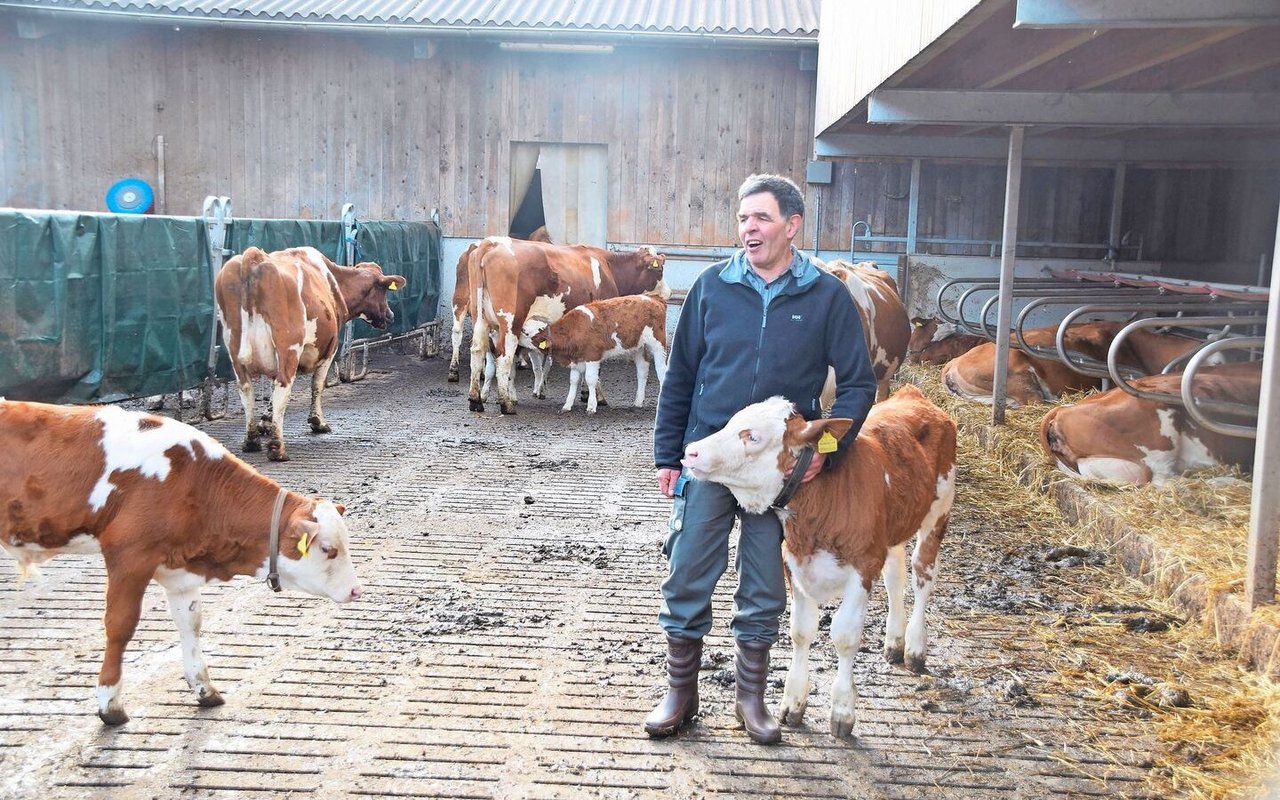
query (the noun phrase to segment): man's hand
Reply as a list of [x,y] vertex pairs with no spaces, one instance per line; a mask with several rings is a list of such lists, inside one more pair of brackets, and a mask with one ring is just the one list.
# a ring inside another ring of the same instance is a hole
[[660,492],[664,497],[671,498],[673,494],[676,483],[681,471],[677,469],[661,467],[657,469],[656,475]]
[[802,478],[801,483],[807,483],[822,471],[826,458],[826,454],[814,452],[815,453],[807,469]]

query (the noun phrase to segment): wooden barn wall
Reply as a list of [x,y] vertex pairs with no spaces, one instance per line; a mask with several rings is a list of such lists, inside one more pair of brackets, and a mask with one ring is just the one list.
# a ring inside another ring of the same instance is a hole
[[781,172],[802,181],[812,149],[813,71],[803,71],[796,50],[620,45],[612,55],[510,53],[478,39],[439,38],[430,57],[415,57],[414,37],[400,34],[345,34],[61,21],[44,18],[41,38],[19,38],[11,21],[0,23],[0,205],[105,211],[104,192],[118,178],[137,175],[155,184],[155,136],[165,136],[167,213],[198,214],[205,195],[230,195],[236,216],[335,218],[344,202],[353,202],[359,218],[422,219],[438,207],[445,235],[473,237],[507,232],[508,218],[510,142],[604,143],[608,146],[608,235],[615,242],[734,245],[735,187],[751,172]]
[[[1238,283],[1255,283],[1259,257],[1272,251],[1280,192],[1280,169],[1127,168],[1121,230],[1129,234],[1121,258],[1136,260],[1140,242],[1142,260],[1169,262],[1169,274]],[[1024,170],[1019,226],[1020,253],[1043,258],[1103,258],[1103,249],[1029,246],[1033,242],[1103,245],[1108,241],[1113,169],[1105,167],[1028,165]],[[921,166],[917,232],[921,254],[992,255],[1001,238],[1006,165],[979,164],[924,160]],[[911,161],[838,159],[833,162],[833,183],[823,191],[820,248],[849,251],[854,221],[866,221],[873,235],[902,237],[907,234]],[[904,252],[902,243],[858,244],[858,252]],[[1214,264],[1214,275],[1201,274],[1196,264]],[[929,238],[953,240],[950,244],[930,243]],[[983,244],[960,244],[954,240],[980,240]]]

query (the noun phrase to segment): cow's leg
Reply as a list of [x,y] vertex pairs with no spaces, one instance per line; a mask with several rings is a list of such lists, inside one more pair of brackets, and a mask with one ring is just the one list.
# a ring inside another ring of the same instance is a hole
[[534,380],[533,397],[537,399],[546,399],[545,384],[550,367],[550,359],[540,352],[531,350],[527,353],[534,373]]
[[926,672],[927,632],[925,614],[928,602],[936,584],[938,569],[938,552],[949,517],[944,513],[928,531],[918,534],[912,561],[912,572],[914,596],[911,617],[906,629],[905,652],[905,662],[908,668],[918,674]]
[[481,314],[475,320],[470,348],[471,359],[470,366],[469,406],[471,411],[484,412],[484,396],[481,383],[486,371],[486,359],[491,357],[489,353],[489,327],[487,322]]
[[98,715],[105,724],[115,726],[127,722],[128,718],[120,698],[123,655],[134,634],[141,612],[141,606],[146,586],[154,567],[129,558],[107,558],[107,573],[106,610],[104,616],[106,643],[97,689]]
[[260,438],[261,432],[255,416],[255,401],[253,380],[248,374],[236,369],[235,373],[240,397],[246,420],[246,432],[242,448],[243,452],[257,452],[261,450]]
[[280,383],[278,378],[273,384],[272,401],[271,435],[268,444],[268,459],[274,461],[285,461],[289,460],[286,450],[283,435],[283,423],[286,411],[291,395],[292,381]]
[[337,353],[336,349],[334,353],[327,359],[318,364],[312,376],[311,399],[311,404],[308,422],[313,433],[319,434],[331,432],[331,428],[324,417],[322,407],[322,396],[327,378],[327,374]]
[[843,599],[832,620],[830,632],[838,657],[837,673],[832,686],[832,708],[830,729],[832,736],[845,737],[852,735],[856,717],[857,690],[854,682],[853,665],[861,644],[867,610],[869,593],[860,575],[853,573],[847,583]]
[[633,359],[636,367],[636,380],[637,386],[635,399],[633,405],[638,408],[643,406],[649,368],[644,348],[638,348],[633,355]]
[[221,706],[225,701],[211,682],[200,644],[200,635],[202,620],[202,605],[199,591],[205,581],[201,578],[183,570],[173,570],[162,567],[156,571],[155,579],[165,589],[171,613],[180,638],[184,665],[184,675],[190,687],[196,692],[198,704],[203,707]]
[[452,352],[447,378],[448,382],[459,382],[459,366],[461,346],[464,334],[466,308],[455,306],[453,310],[453,325],[451,334]]
[[518,400],[515,384],[515,360],[518,349],[518,338],[512,327],[512,321],[504,317],[500,319],[498,330],[499,346],[497,350],[496,374],[499,405],[502,414],[511,415],[515,414]]
[[906,624],[905,601],[906,557],[904,544],[889,548],[882,574],[888,597],[887,604],[888,608],[883,649],[884,656],[890,664],[902,664],[904,656],[904,632]]
[[582,365],[584,372],[585,379],[588,389],[587,414],[595,414],[597,411],[597,395],[599,380],[600,362],[596,361],[587,362]]
[[809,665],[809,652],[818,632],[820,612],[816,600],[799,591],[792,582],[792,612],[790,626],[793,648],[792,662],[786,677],[784,691],[780,707],[779,722],[796,727],[801,724],[806,710],[810,688]]
[[562,408],[563,413],[571,411],[577,396],[582,375],[583,366],[577,362],[569,366],[569,386],[567,398]]

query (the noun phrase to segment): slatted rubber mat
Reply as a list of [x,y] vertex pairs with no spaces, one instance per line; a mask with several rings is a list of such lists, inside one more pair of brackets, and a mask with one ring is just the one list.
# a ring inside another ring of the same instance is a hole
[[[650,741],[639,724],[660,693],[663,641],[655,621],[663,565],[659,547],[669,506],[656,492],[649,458],[654,387],[646,409],[605,408],[595,417],[558,414],[565,373],[556,371],[545,402],[525,397],[516,417],[469,413],[464,386],[444,383],[445,362],[383,352],[365,382],[331,388],[325,406],[334,434],[306,434],[306,390],[296,392],[286,427],[291,462],[272,465],[258,452],[247,460],[291,488],[344,501],[365,597],[345,607],[293,593],[277,595],[247,579],[204,590],[204,643],[213,679],[228,701],[218,709],[198,709],[184,682],[178,642],[159,587],[146,595],[142,622],[126,657],[123,699],[132,721],[118,729],[104,728],[94,714],[105,575],[100,559],[64,555],[44,565],[45,579],[17,589],[15,563],[0,558],[0,798],[312,797],[557,798],[1032,798],[1142,796],[1147,742],[1110,740],[1081,721],[1077,698],[1053,695],[1024,706],[1004,697],[1000,688],[1011,673],[1037,682],[1017,655],[1042,646],[1023,641],[1017,614],[948,626],[966,559],[987,557],[950,541],[931,615],[930,679],[884,663],[879,653],[884,598],[877,597],[857,673],[860,696],[856,740],[835,740],[825,730],[835,655],[823,635],[814,649],[816,685],[805,727],[785,730],[785,744],[767,749],[750,743],[733,719],[727,620],[734,580],[727,574],[716,603],[717,626],[707,641],[701,719],[685,735]],[[630,398],[634,386],[630,362],[614,362],[603,370],[617,397]],[[775,708],[790,652],[786,637],[774,648],[769,701]],[[236,416],[201,426],[233,449],[240,443],[242,422]]]

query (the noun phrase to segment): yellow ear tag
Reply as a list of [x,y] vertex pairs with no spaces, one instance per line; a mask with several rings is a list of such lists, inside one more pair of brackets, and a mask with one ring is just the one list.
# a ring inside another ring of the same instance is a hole
[[302,556],[306,557],[309,547],[309,533],[304,532],[298,540],[298,549]]
[[838,446],[838,442],[830,432],[824,430],[817,443],[816,449],[818,453],[824,454],[828,454],[836,451]]
[[539,343],[538,347],[541,349],[547,349],[548,345],[546,341],[543,341]]
[[654,269],[658,269],[659,267],[659,263],[657,260],[653,260],[652,262],[651,260],[651,268]]
[[397,286],[396,282],[392,281],[394,282],[391,282],[388,288],[391,291],[396,291],[398,287]]

